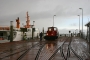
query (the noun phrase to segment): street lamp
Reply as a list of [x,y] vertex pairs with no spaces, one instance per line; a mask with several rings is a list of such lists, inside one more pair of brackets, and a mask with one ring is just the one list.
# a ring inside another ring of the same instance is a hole
[[76,29],[75,32],[75,36],[77,36],[77,33],[78,29]]
[[34,37],[34,32],[35,30],[34,25],[35,21],[33,21],[32,30],[32,40]]
[[53,28],[54,26],[54,16],[55,16],[57,15],[53,15]]
[[79,17],[79,35],[80,33],[80,15],[78,15]]
[[83,8],[79,8],[81,11],[82,9],[82,38],[83,36]]

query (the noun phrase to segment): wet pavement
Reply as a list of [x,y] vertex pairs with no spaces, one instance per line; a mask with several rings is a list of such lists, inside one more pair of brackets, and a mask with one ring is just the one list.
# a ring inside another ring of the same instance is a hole
[[0,40],[0,43],[7,43],[11,41],[8,40]]
[[0,44],[0,60],[17,60],[18,57],[22,55],[20,54],[23,54],[30,46],[31,48],[33,44],[37,44],[39,42],[36,42],[32,43],[34,42],[22,41],[14,41],[16,42],[3,43]]
[[[45,44],[45,45],[42,49],[39,55],[38,60],[48,60],[54,53],[57,49],[58,48],[62,45],[65,40],[67,40],[67,38],[63,37],[65,38],[61,38],[56,41],[50,42],[49,40],[50,43]],[[71,46],[72,48],[77,54],[78,55],[82,58],[84,59],[82,60],[88,59],[89,60],[90,53],[89,55],[88,50],[88,45],[85,40],[82,39],[77,37],[73,37],[72,39]],[[14,46],[11,48],[15,49],[15,46],[19,47],[18,48],[22,46],[23,43],[23,46],[28,46],[26,48],[30,47],[35,44],[39,42],[38,40],[37,42],[35,41],[31,42],[30,40],[28,43],[28,45],[26,41],[23,42],[22,40],[21,42],[11,43],[4,43],[0,44],[0,54],[2,51],[9,50],[11,47],[9,46]],[[39,50],[40,46],[41,45],[37,45],[37,46],[34,47],[36,48],[32,48],[21,60],[35,60],[35,58]],[[4,60],[17,60],[18,57],[26,51],[24,51],[20,53],[15,54],[17,55],[12,55],[12,56],[5,58],[7,59],[1,59]],[[60,49],[53,58],[52,60],[64,60],[64,59],[61,54],[61,53]],[[68,57],[68,60],[78,60],[78,59],[72,51],[70,49],[70,57]],[[65,44],[63,49],[65,57],[67,54],[67,47],[69,42],[68,40]],[[8,54],[12,53],[14,52],[10,52]],[[3,45],[4,44],[6,45]]]
[[[88,51],[88,45],[86,41],[82,39],[77,37],[73,37],[72,39],[71,46],[72,48],[80,58],[82,60],[90,60],[89,57],[90,59],[90,55]],[[75,55],[71,50],[70,53],[70,57],[68,57],[68,60],[79,60],[79,58],[75,56]],[[62,58],[62,57],[60,53],[61,52],[58,52],[53,59],[54,60],[64,60],[64,58]],[[64,53],[66,56],[67,51],[65,51],[67,48],[67,43],[69,42],[65,43],[66,47],[64,45]]]
[[90,56],[88,49],[88,45],[86,41],[87,40],[84,40],[80,38],[76,37],[78,38],[73,38],[71,45],[72,47],[79,56],[82,56],[80,57],[84,59],[83,60],[87,59],[90,60],[89,58]]

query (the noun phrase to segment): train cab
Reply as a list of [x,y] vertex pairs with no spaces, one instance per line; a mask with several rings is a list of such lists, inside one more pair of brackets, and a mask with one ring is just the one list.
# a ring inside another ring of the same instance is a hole
[[54,40],[58,38],[58,31],[57,27],[48,27],[48,29],[45,36],[44,37],[45,40]]

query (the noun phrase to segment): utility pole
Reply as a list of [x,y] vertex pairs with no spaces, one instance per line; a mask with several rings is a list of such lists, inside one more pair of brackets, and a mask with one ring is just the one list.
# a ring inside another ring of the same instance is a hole
[[83,8],[78,8],[82,10],[82,35],[81,33],[83,39]]
[[78,15],[79,17],[79,38],[80,36],[80,15]]
[[57,15],[53,15],[53,28],[54,26],[54,16],[55,16]]

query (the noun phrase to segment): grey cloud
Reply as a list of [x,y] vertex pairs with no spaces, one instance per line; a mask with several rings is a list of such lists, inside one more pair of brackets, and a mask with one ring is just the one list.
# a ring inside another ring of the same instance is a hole
[[33,20],[34,19],[41,19],[44,18],[42,19],[52,18],[53,14],[54,13],[50,13],[53,11],[44,11],[46,12],[34,13],[30,14]]
[[24,16],[24,13],[18,13],[20,14],[12,15],[11,15],[0,17],[0,23],[1,21],[0,25],[9,25],[10,23],[10,21],[12,21],[16,22],[17,17],[18,17],[23,20],[23,19],[27,18]]
[[[84,16],[89,15],[90,15],[90,7],[89,7],[90,5],[89,0],[0,0],[0,9],[1,7],[0,12],[0,25],[2,25],[7,24],[8,26],[9,21],[13,20],[14,22],[16,18],[19,17],[20,17],[21,22],[22,21],[26,21],[26,13],[28,10],[31,21],[32,20],[43,20],[52,19],[52,18],[54,14],[57,15],[57,19],[58,17],[62,18],[60,17],[65,18],[61,20],[63,21],[65,19],[66,21],[68,16],[69,17],[73,19],[72,16],[77,16],[79,13],[81,16],[81,10],[79,10],[79,7],[83,8],[84,12]],[[71,26],[76,26],[75,22],[74,24],[69,25]]]
[[[0,5],[2,9],[1,10],[1,14],[3,14],[4,11],[5,13],[4,14],[11,12],[13,15],[13,13],[16,14],[14,12],[18,13],[23,10],[23,11],[28,10],[34,13],[30,14],[33,15],[37,15],[34,17],[39,17],[40,14],[40,17],[45,17],[51,14],[51,15],[56,14],[62,16],[70,16],[74,15],[81,14],[81,13],[78,8],[80,7],[84,8],[84,14],[89,14],[90,14],[89,12],[90,10],[90,8],[88,8],[90,4],[89,3],[88,1],[87,3],[88,0],[83,1],[85,0],[71,0],[67,1],[63,0],[48,0],[50,1],[46,0],[29,0],[31,1],[27,0],[22,0],[24,1],[16,0],[12,0],[14,1],[10,0],[6,1],[7,0],[1,0],[2,3]],[[5,11],[7,10],[7,11],[9,12],[7,12]],[[12,10],[10,11],[9,11],[8,10]],[[40,11],[42,12],[37,12]],[[44,14],[47,13],[46,15]],[[4,6],[1,6],[2,5]],[[49,11],[46,11],[47,10]]]

